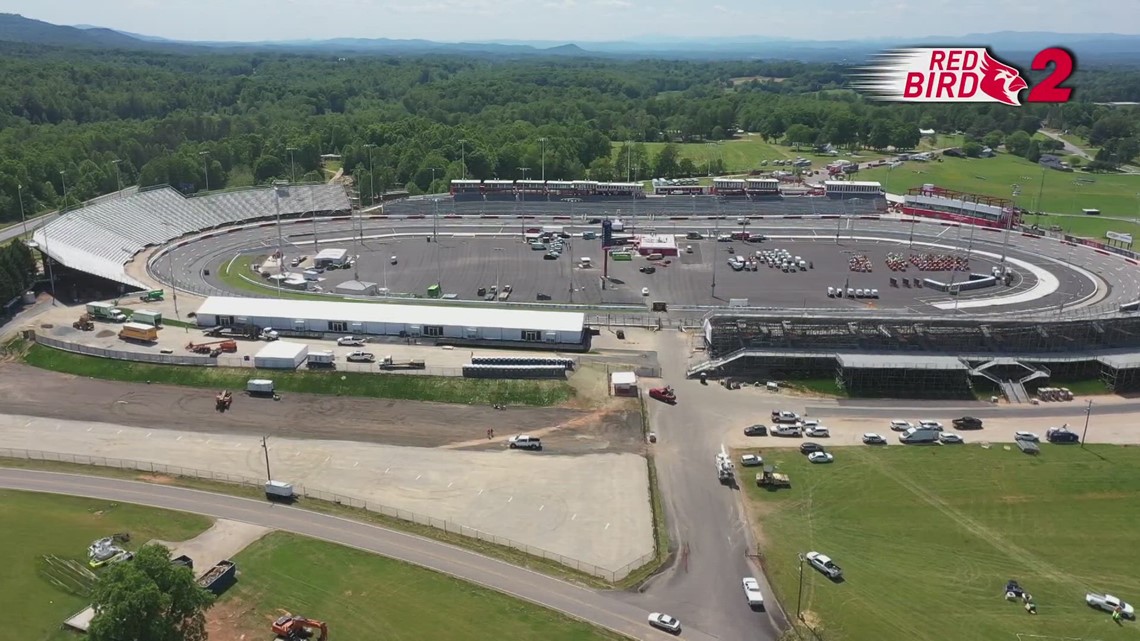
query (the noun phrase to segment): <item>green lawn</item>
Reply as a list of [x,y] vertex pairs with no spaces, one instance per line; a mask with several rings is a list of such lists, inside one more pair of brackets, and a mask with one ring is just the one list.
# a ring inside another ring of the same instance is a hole
[[361,551],[282,533],[273,533],[248,548],[234,558],[241,572],[238,583],[214,607],[220,612],[235,613],[238,618],[227,620],[228,638],[266,639],[267,622],[284,611],[325,621],[333,638],[357,640],[492,640],[579,641],[623,638],[556,613],[445,575]]
[[129,532],[132,540],[125,547],[136,548],[154,538],[170,541],[186,540],[209,528],[211,521],[205,517],[123,504],[61,496],[0,490],[0,564],[5,569],[0,575],[0,595],[5,605],[7,623],[20,639],[47,640],[78,638],[60,630],[62,621],[89,604],[82,596],[61,589],[50,583],[43,558],[48,555],[64,560],[73,560],[86,567],[86,548],[93,540],[121,532]]
[[[1104,216],[1129,217],[1140,216],[1140,175],[1089,174],[1081,172],[1068,173],[1045,169],[1018,157],[1002,153],[996,157],[976,159],[944,158],[942,162],[908,162],[892,170],[883,167],[860,172],[857,179],[881,182],[890,193],[904,193],[907,189],[932,183],[939,187],[1011,199],[1012,185],[1019,184],[1022,190],[1016,204],[1027,209],[1069,214],[1080,214],[1083,208],[1099,208]],[[1038,205],[1039,190],[1042,197]]]
[[[747,173],[748,171],[761,169],[761,160],[792,159],[800,156],[811,159],[817,166],[824,165],[833,159],[829,156],[815,154],[808,148],[797,150],[792,147],[765,142],[761,136],[753,134],[744,134],[735,139],[722,141],[714,144],[700,142],[690,143],[677,143],[682,158],[689,158],[696,166],[699,173],[705,173],[710,159],[723,159],[727,173]],[[654,162],[661,149],[668,143],[651,142],[643,143],[649,155],[650,162]],[[860,152],[859,159],[863,161],[871,161],[885,156],[869,150]],[[615,164],[624,142],[612,142]],[[617,167],[617,173],[624,178],[624,167]],[[768,169],[779,169],[769,165]],[[853,158],[845,155],[840,158]]]
[[[793,488],[770,493],[746,482],[752,517],[758,526],[765,567],[790,618],[796,615],[800,553],[816,550],[829,555],[844,569],[845,582],[834,584],[805,565],[802,607],[808,620],[827,641],[913,641],[917,639],[981,639],[1018,641],[1017,634],[1077,639],[1140,638],[1140,627],[1131,622],[1118,629],[1107,614],[1092,610],[1083,603],[1086,590],[1106,591],[1134,603],[1140,601],[1140,574],[1119,556],[1135,548],[1140,520],[1140,447],[1042,445],[1042,454],[1032,457],[998,444],[990,449],[971,444],[960,446],[834,448],[835,463],[813,466],[795,451],[765,450],[764,457],[791,476]],[[1040,614],[1030,617],[1018,604],[1004,601],[1002,591],[1008,579],[1015,579],[1034,596]],[[966,439],[982,441],[986,433],[969,433]]]
[[[498,404],[540,406],[557,405],[573,397],[573,389],[567,381],[525,380],[498,380],[397,374],[335,373],[302,370],[272,373],[277,391],[330,395],[402,399],[478,405],[483,404]],[[147,382],[203,388],[243,390],[248,379],[254,377],[255,370],[239,368],[181,366],[130,362],[76,354],[39,345],[30,345],[23,358],[29,365],[59,372],[101,379],[129,382]]]

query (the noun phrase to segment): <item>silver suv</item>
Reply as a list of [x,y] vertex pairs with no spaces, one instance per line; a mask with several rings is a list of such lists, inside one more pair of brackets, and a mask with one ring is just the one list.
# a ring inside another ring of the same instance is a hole
[[525,435],[512,436],[508,441],[508,445],[510,449],[527,449],[539,451],[542,450],[541,438]]

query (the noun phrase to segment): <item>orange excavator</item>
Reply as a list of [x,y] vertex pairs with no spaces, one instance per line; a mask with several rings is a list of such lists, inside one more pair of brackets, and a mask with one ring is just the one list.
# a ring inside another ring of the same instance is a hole
[[315,641],[328,641],[328,628],[326,622],[310,619],[305,617],[286,614],[278,618],[272,625],[272,632],[277,635],[277,640],[290,641],[299,641],[313,638],[315,632],[320,632]]

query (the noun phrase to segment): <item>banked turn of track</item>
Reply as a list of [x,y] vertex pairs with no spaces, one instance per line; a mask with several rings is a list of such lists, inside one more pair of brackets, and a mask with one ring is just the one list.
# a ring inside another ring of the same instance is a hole
[[[229,519],[305,536],[355,548],[414,564],[493,589],[637,639],[663,640],[673,638],[647,626],[647,611],[620,601],[604,592],[585,588],[450,545],[374,525],[285,505],[215,493],[128,480],[0,467],[0,488],[76,496],[117,501]],[[717,638],[687,627],[684,638],[697,641],[712,641]]]

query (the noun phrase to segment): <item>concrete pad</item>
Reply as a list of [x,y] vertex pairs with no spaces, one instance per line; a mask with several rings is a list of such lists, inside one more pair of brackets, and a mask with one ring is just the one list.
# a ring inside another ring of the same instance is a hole
[[172,557],[187,556],[194,562],[195,575],[201,574],[221,561],[230,559],[272,530],[268,528],[230,520],[220,519],[209,529],[190,540],[179,542],[169,542],[158,540],[150,541],[170,548]]
[[[590,454],[571,457],[503,449],[499,451],[450,451],[327,440],[272,439],[268,442],[274,478],[302,486],[322,498],[351,497],[411,519],[411,512],[430,518],[431,524],[475,536],[474,530],[542,550],[612,571],[635,562],[654,550],[646,459],[632,454]],[[265,465],[260,438],[126,427],[111,424],[0,415],[0,447],[51,451],[82,463],[103,457],[151,462],[157,466],[154,472],[258,480],[265,478]]]

